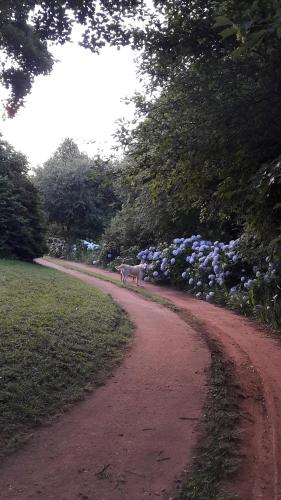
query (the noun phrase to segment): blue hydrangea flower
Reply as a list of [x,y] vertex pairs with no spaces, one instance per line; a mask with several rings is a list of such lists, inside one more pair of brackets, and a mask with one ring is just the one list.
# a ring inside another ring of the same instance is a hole
[[190,278],[188,283],[190,284],[188,285],[192,285],[194,281],[193,278]]
[[158,271],[154,271],[153,274],[154,279],[155,278],[159,275]]
[[249,278],[248,282],[247,282],[244,284],[245,288],[249,289],[253,287],[254,283],[252,279],[251,281]]
[[175,262],[175,258],[172,258],[170,261],[171,264],[173,265]]

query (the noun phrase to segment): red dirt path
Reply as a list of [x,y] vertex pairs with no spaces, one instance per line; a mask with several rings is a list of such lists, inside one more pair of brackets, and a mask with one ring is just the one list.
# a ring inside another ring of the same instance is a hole
[[[120,366],[106,384],[80,402],[50,425],[35,431],[33,437],[16,453],[6,458],[0,470],[0,499],[5,500],[116,500],[168,499],[175,490],[175,480],[192,461],[197,436],[196,425],[201,414],[206,392],[205,368],[209,366],[209,352],[194,330],[174,313],[127,290],[82,274],[76,271],[60,269],[110,294],[128,312],[136,327],[133,345]],[[57,265],[39,260],[43,264],[59,269]]]
[[[246,415],[242,422],[244,466],[242,471],[232,484],[240,498],[247,500],[281,500],[281,346],[280,339],[269,336],[267,330],[257,323],[237,315],[229,311],[193,298],[185,293],[169,288],[146,284],[145,288],[173,302],[182,309],[184,318],[190,325],[194,325],[194,318],[198,328],[210,336],[220,341],[227,355],[234,361],[238,377],[244,393],[244,399],[241,406]],[[80,269],[93,270],[98,273],[118,279],[116,274],[101,270],[92,266],[70,263]],[[199,356],[196,352],[196,364],[199,360]],[[195,361],[194,356],[191,362]]]

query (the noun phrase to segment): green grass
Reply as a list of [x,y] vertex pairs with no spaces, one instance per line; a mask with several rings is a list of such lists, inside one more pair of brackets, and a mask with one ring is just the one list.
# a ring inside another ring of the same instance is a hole
[[132,326],[124,312],[106,295],[94,288],[76,279],[53,270],[36,265],[16,261],[0,260],[0,342],[1,346],[0,373],[0,451],[4,452],[15,447],[17,443],[28,434],[30,428],[39,423],[47,416],[55,413],[82,397],[86,391],[102,383],[106,375],[122,357],[123,347],[130,341]]

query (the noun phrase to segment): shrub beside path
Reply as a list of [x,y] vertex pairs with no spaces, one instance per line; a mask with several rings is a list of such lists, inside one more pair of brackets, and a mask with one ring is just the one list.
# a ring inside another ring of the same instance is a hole
[[36,431],[31,439],[17,453],[5,458],[0,470],[0,500],[88,500],[140,500],[150,498],[167,499],[174,493],[177,479],[186,466],[192,463],[198,433],[197,426],[206,394],[206,379],[205,370],[210,364],[209,351],[194,329],[172,311],[114,285],[40,259],[41,264],[62,270],[110,294],[125,309],[136,326],[135,336],[132,348],[125,356],[122,364],[107,381],[105,385],[99,388],[49,425]]
[[[194,298],[187,294],[171,288],[145,284],[145,289],[151,292],[171,301],[181,309],[181,316],[191,327],[200,331],[209,337],[219,341],[229,358],[234,362],[236,371],[243,393],[241,404],[243,414],[242,425],[242,445],[243,467],[231,485],[240,498],[247,500],[281,500],[281,341],[280,336],[275,337],[264,327],[260,324],[238,315],[230,311]],[[71,265],[85,271],[92,271],[114,279],[118,279],[118,275],[95,267],[71,262]],[[200,362],[198,353],[193,353],[191,363]]]

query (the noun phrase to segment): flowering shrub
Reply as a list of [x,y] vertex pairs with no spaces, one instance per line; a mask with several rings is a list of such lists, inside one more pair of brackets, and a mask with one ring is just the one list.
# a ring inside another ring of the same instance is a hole
[[55,257],[75,260],[90,263],[96,258],[97,252],[100,246],[91,241],[83,240],[77,240],[74,242],[68,242],[64,239],[54,238],[49,238],[47,242],[48,246],[48,255]]
[[226,244],[218,241],[212,242],[204,239],[199,235],[193,235],[188,238],[177,238],[169,245],[161,245],[157,248],[152,246],[138,253],[138,259],[147,264],[145,280],[158,283],[170,282],[179,286],[193,294],[198,298],[228,306],[277,326],[281,325],[281,308],[279,299],[280,287],[275,265],[268,256],[261,260],[258,266],[253,266],[245,261],[239,251],[239,240],[233,240]]

